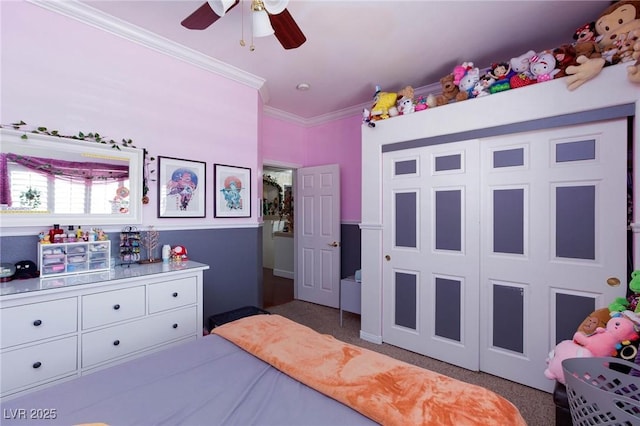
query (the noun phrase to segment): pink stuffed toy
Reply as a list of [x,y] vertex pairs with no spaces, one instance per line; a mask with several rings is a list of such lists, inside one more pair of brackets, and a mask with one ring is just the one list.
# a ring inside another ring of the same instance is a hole
[[547,361],[547,368],[544,372],[545,377],[552,380],[554,379],[561,383],[565,384],[564,372],[562,368],[562,361],[571,358],[616,356],[618,344],[625,341],[632,341],[640,338],[640,317],[629,310],[617,314],[606,322],[606,328],[597,327],[594,333],[588,335],[579,330],[575,333],[572,340],[561,341],[549,354]]
[[545,377],[552,380],[556,380],[561,383],[565,384],[564,372],[562,366],[562,361],[566,359],[573,358],[592,357],[593,355],[590,350],[578,344],[571,340],[564,340],[557,344],[555,348],[550,352],[547,361],[548,365],[544,372]]
[[573,337],[574,341],[579,344],[590,350],[595,357],[615,356],[617,344],[626,340],[632,341],[640,338],[640,319],[637,315],[630,311],[624,311],[624,312],[611,318],[607,323],[606,328],[598,327],[595,333],[589,336],[579,332],[576,332]]

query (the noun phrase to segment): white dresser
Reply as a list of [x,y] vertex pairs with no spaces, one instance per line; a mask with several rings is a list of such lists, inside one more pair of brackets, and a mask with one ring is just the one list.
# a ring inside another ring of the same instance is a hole
[[209,266],[189,261],[180,263],[119,266],[104,272],[60,277],[10,281],[0,285],[0,398],[7,399],[152,352],[174,344],[201,337],[203,328],[203,272]]

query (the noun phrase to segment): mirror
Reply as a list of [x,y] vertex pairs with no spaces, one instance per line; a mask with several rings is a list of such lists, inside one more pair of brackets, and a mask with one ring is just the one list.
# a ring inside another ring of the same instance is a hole
[[141,224],[141,203],[143,150],[123,147],[115,148],[110,144],[106,144],[4,129],[0,129],[0,223],[2,227],[62,225],[98,225]]

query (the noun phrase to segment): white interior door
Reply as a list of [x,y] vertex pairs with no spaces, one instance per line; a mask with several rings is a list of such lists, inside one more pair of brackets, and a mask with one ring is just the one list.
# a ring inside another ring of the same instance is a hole
[[457,365],[473,370],[479,370],[479,328],[479,253],[479,226],[478,140],[473,140],[386,153],[383,162],[384,191],[383,196],[383,254],[383,341]]
[[340,182],[339,165],[334,164],[296,169],[295,219],[294,232],[296,243],[296,255],[295,264],[297,299],[337,308],[339,303],[340,261]]
[[625,286],[609,287],[606,278],[617,277],[624,284],[626,280],[626,191],[627,151],[626,119],[612,121],[490,138],[481,141],[481,194],[482,216],[480,279],[482,297],[480,301],[481,370],[546,391],[552,391],[554,382],[543,376],[547,354],[560,340],[569,339],[582,319],[593,310],[605,306],[616,297],[624,295]]

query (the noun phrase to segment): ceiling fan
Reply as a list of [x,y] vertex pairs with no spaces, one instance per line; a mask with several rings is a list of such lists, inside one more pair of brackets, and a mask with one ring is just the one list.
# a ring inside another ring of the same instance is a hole
[[[300,46],[305,42],[306,38],[286,8],[289,0],[252,0],[251,6],[253,37],[261,37],[274,34],[285,49],[294,49]],[[199,30],[206,29],[238,4],[242,0],[212,0],[205,3],[182,21],[181,25],[188,29]]]

